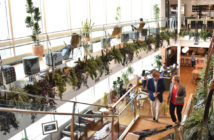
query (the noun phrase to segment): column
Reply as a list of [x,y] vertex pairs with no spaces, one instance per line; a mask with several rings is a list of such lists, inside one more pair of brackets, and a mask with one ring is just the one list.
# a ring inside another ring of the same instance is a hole
[[178,20],[177,18],[178,24],[178,28],[177,26],[178,33],[177,31],[178,35],[180,33],[181,25],[181,0],[178,0],[178,7],[177,12],[177,16]]
[[178,74],[180,77],[180,65],[181,67],[180,63],[181,49],[181,45],[179,45],[181,44],[177,45],[177,58],[178,70]]
[[[165,7],[166,9],[165,4],[165,0],[161,0],[160,7],[160,16],[163,20],[165,17]],[[166,21],[162,20],[164,21],[161,21],[161,27],[165,27],[166,23],[165,25]]]

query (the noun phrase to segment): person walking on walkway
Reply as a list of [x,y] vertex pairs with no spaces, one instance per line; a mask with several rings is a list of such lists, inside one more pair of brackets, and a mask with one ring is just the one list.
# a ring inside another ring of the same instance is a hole
[[153,118],[154,121],[158,122],[159,110],[160,112],[161,105],[163,101],[163,95],[162,95],[165,90],[165,86],[164,81],[161,77],[160,79],[160,75],[159,71],[155,70],[152,73],[153,78],[152,78],[148,80],[147,89],[149,93],[150,102],[151,106],[151,111]]
[[[169,105],[170,113],[172,121],[176,124],[180,124],[182,117],[182,111],[184,103],[184,99],[186,95],[186,91],[184,86],[180,84],[180,77],[176,75],[174,77],[173,75],[171,86],[170,84],[170,88],[167,102]],[[175,109],[176,107],[176,111],[178,120],[176,118],[175,113]]]

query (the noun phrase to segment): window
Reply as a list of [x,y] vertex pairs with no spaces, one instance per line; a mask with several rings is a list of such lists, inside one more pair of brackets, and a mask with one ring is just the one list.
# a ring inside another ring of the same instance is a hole
[[69,22],[68,5],[68,1],[66,0],[46,0],[45,3],[45,12],[46,16],[47,32],[55,32],[57,31],[68,30],[70,26]]

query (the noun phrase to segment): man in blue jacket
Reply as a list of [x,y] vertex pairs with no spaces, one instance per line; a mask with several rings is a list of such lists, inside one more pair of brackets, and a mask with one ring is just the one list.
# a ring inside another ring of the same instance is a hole
[[159,71],[155,70],[152,73],[153,78],[152,78],[148,80],[147,89],[149,93],[150,102],[151,106],[151,110],[153,118],[154,121],[158,122],[159,111],[161,107],[161,105],[163,101],[163,92],[165,91],[165,87],[164,80],[160,78],[160,74]]

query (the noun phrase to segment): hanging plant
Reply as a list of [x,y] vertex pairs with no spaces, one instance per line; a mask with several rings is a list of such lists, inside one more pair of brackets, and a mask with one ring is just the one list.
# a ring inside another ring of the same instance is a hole
[[101,76],[102,76],[105,68],[104,64],[101,58],[102,57],[97,56],[95,60],[98,66],[98,70],[101,78]]
[[[171,38],[170,32],[161,32],[160,35],[160,37],[162,41],[164,40],[167,41],[168,45],[170,44],[170,36]],[[163,44],[163,42],[162,43],[160,46],[164,45]]]
[[11,126],[16,129],[18,129],[19,125],[18,126],[18,121],[17,121],[14,113],[8,112],[0,112],[0,117],[1,115],[0,120],[0,131],[2,131],[4,136],[5,135],[8,133],[9,135],[10,133]]
[[73,87],[73,90],[76,86],[77,88],[78,80],[74,69],[71,69],[70,72],[70,77],[71,77],[70,81]]
[[107,73],[105,74],[109,74],[110,73],[109,68],[109,64],[112,59],[111,57],[113,57],[108,53],[104,54],[104,52],[102,49],[101,53],[102,53],[100,57],[103,63],[105,72]]
[[97,64],[93,57],[90,59],[86,59],[86,61],[84,65],[84,71],[89,73],[90,77],[93,79],[97,77],[97,71],[99,66]]
[[145,51],[147,51],[148,48],[146,42],[144,40],[143,42],[139,42],[140,47]]
[[62,95],[64,91],[65,93],[66,87],[66,81],[65,83],[66,79],[66,76],[64,75],[63,74],[60,70],[58,70],[55,72],[55,76],[53,80],[54,80],[54,85],[57,87],[59,91],[58,95],[62,100]]
[[120,49],[115,49],[115,47],[110,51],[112,52],[108,52],[112,55],[112,57],[116,63],[120,63],[118,64],[122,63],[122,60],[123,56],[119,50]]
[[147,37],[146,41],[148,49],[146,50],[151,51],[152,50],[152,46],[151,45],[156,43],[154,42],[156,42],[154,38],[150,35],[149,37],[148,35],[148,39]]

